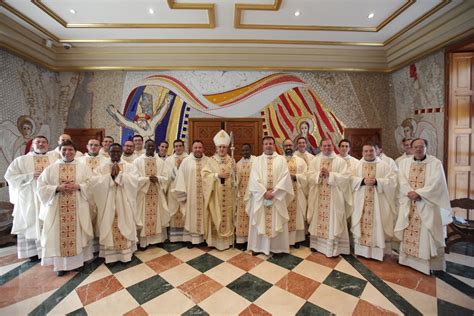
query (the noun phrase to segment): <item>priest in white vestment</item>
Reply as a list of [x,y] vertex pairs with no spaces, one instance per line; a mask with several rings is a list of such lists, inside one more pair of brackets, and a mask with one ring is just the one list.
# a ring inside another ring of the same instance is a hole
[[315,156],[307,151],[307,142],[305,137],[301,136],[296,139],[296,149],[294,153],[294,155],[304,160],[308,167],[310,163]]
[[279,155],[275,152],[275,138],[266,135],[263,139],[263,146],[264,152],[261,156],[256,157],[252,165],[249,183],[249,192],[250,196],[248,209],[250,223],[248,241],[248,250],[251,250],[254,255],[261,253],[268,255],[271,253],[289,253],[289,240],[288,223],[289,219],[288,206],[294,198],[293,187],[286,160],[283,156]]
[[167,228],[169,225],[170,216],[166,199],[165,191],[168,185],[168,177],[169,173],[168,166],[156,153],[156,145],[154,140],[148,139],[145,143],[145,153],[134,160],[133,164],[138,171],[139,181],[139,189],[137,199],[137,218],[139,221],[138,226],[142,227],[139,234],[140,247],[144,248],[152,244],[163,243],[167,238]]
[[[71,136],[68,134],[61,134],[59,137],[58,141],[58,145],[55,149],[48,152],[48,155],[51,155],[55,160],[60,159],[62,159],[60,148],[60,146],[63,142],[67,140],[72,141]],[[76,151],[75,158],[77,158],[83,155],[80,151]]]
[[242,157],[236,165],[237,173],[237,196],[235,217],[236,245],[239,249],[245,250],[247,246],[249,227],[248,207],[249,194],[248,187],[251,168],[256,157],[252,153],[252,149],[250,144],[247,143],[242,145],[241,150]]
[[159,158],[165,161],[168,156],[168,150],[169,144],[166,140],[162,140],[164,141],[161,141],[158,147],[158,154]]
[[229,248],[233,245],[234,239],[234,225],[233,220],[236,196],[235,160],[227,154],[231,138],[224,130],[220,130],[213,139],[216,149],[216,153],[208,159],[208,163],[202,172],[205,185],[204,191],[205,193],[205,211],[209,214],[207,217],[207,234],[204,236],[209,247],[214,247],[219,250],[224,250]]
[[41,236],[42,256],[42,265],[53,265],[58,277],[66,272],[83,266],[85,262],[93,259],[92,241],[93,237],[93,230],[90,213],[87,192],[88,183],[92,177],[92,173],[88,167],[74,159],[76,150],[74,145],[70,140],[66,140],[60,146],[62,158],[46,168],[38,179],[38,195],[43,207],[40,213],[40,219],[44,222]]
[[350,187],[351,183],[350,172],[345,160],[339,157],[334,153],[333,148],[332,141],[328,139],[323,139],[321,143],[322,152],[317,156],[313,160],[310,164],[308,175],[309,186],[308,209],[307,219],[309,224],[309,232],[311,235],[310,244],[310,248],[318,251],[329,257],[337,256],[340,254],[350,254],[349,238],[347,220],[350,215],[350,209],[346,208],[351,206],[351,191]]
[[412,156],[412,152],[411,143],[413,140],[414,139],[406,137],[402,139],[402,143],[401,143],[403,151],[403,154],[399,157],[395,159],[395,163],[399,166],[401,161]]
[[144,141],[142,136],[137,134],[133,136],[132,141],[134,144],[134,153],[136,157],[138,157],[144,154],[145,154]]
[[131,164],[137,157],[134,152],[134,145],[133,141],[129,140],[126,140],[123,146],[123,151],[122,155],[121,160]]
[[391,249],[390,242],[393,237],[393,224],[397,214],[397,209],[395,205],[397,182],[397,177],[388,165],[375,155],[375,149],[373,144],[364,144],[362,150],[363,156],[356,168],[352,178],[353,200],[353,212],[351,218],[351,230],[353,234],[354,242],[354,254],[382,261],[385,252],[391,254]]
[[42,136],[38,136],[33,139],[32,146],[33,150],[27,154],[16,158],[9,166],[5,174],[5,178],[8,183],[10,202],[14,205],[13,214],[13,224],[11,233],[17,235],[17,253],[19,259],[29,258],[36,261],[41,255],[40,237],[41,233],[41,223],[39,219],[39,215],[41,204],[36,194],[37,190],[37,180],[45,168],[51,164],[56,160],[53,156],[47,155],[48,145],[48,141],[46,137]]
[[137,212],[136,201],[138,190],[138,172],[135,166],[121,160],[122,152],[121,144],[115,143],[110,146],[110,160],[106,163],[97,168],[98,175],[92,180],[90,194],[97,206],[100,250],[99,256],[105,258],[106,263],[117,262],[115,261],[129,262],[136,248],[137,238]]
[[429,275],[431,270],[445,270],[446,266],[444,255],[446,225],[452,222],[450,202],[448,192],[447,185],[442,163],[436,157],[425,154],[428,145],[426,140],[418,138],[413,140],[412,145],[414,156],[401,161],[400,165],[399,180],[400,191],[399,198],[399,214],[395,229],[395,234],[400,241],[399,263],[407,266]]
[[209,158],[204,155],[203,143],[199,140],[195,140],[192,145],[192,154],[185,158],[181,164],[176,179],[176,183],[174,191],[177,199],[182,205],[179,210],[183,212],[185,233],[182,240],[188,242],[188,248],[192,248],[195,245],[203,243],[207,228],[205,224],[208,222],[208,215],[205,211],[204,198],[204,185],[202,171],[207,166]]
[[338,146],[339,150],[339,154],[337,156],[345,160],[348,166],[351,175],[354,174],[355,170],[356,170],[359,163],[359,160],[350,155],[349,153],[351,149],[352,145],[349,139],[343,139],[339,142]]
[[182,161],[189,155],[184,150],[184,142],[179,139],[173,142],[174,153],[170,156],[166,158],[165,162],[168,166],[169,174],[169,185],[167,189],[167,202],[170,215],[169,236],[170,242],[182,242],[185,240],[189,240],[189,236],[183,237],[184,235],[189,233],[184,231],[184,210],[181,210],[184,204],[179,203],[176,197],[175,191],[176,181],[176,177]]
[[110,136],[105,136],[101,143],[102,147],[99,152],[99,155],[103,156],[106,158],[110,158],[109,151],[109,149],[110,145],[114,143],[114,139]]
[[379,157],[379,158],[390,166],[393,172],[398,172],[398,167],[394,160],[390,157],[388,156],[384,153],[380,144],[375,143],[374,145],[375,147],[376,152],[376,156]]

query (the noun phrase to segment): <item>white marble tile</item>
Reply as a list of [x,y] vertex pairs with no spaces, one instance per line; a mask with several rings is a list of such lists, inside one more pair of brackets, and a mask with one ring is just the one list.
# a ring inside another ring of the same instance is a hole
[[204,273],[205,274],[214,280],[225,286],[241,276],[247,272],[229,263],[225,262],[209,270]]
[[149,278],[156,275],[156,272],[144,263],[137,265],[122,271],[115,273],[114,275],[125,288]]
[[176,287],[196,277],[201,274],[201,272],[192,267],[188,264],[184,263],[163,272],[159,275],[172,285]]
[[48,313],[48,315],[64,315],[74,311],[82,307],[83,306],[77,293],[74,289],[72,292],[68,294],[65,298]]
[[209,254],[214,256],[224,261],[226,261],[239,254],[243,252],[242,251],[238,249],[234,248],[229,248],[229,249],[222,251],[215,249],[209,251]]
[[78,287],[88,284],[108,276],[112,274],[105,264],[102,264],[97,268],[84,280],[81,283]]
[[443,281],[439,279],[436,279],[436,290],[437,298],[469,309],[474,310],[474,299],[471,298]]
[[275,264],[271,263],[267,261],[263,261],[255,267],[250,270],[249,273],[254,275],[272,284],[274,284],[290,272],[290,271]]
[[25,262],[27,261],[21,261],[19,262],[15,262],[15,263],[3,266],[0,267],[0,276],[1,276],[6,273],[14,269]]
[[361,294],[360,298],[372,304],[383,308],[384,309],[388,310],[400,315],[403,313],[397,309],[390,301],[371,284],[367,283],[362,294]]
[[123,289],[101,299],[84,307],[88,315],[120,315],[125,313],[139,306],[139,305],[126,289]]
[[0,309],[0,315],[26,315],[32,311],[58,289],[53,289],[53,290],[43,293],[16,303],[5,307]]
[[325,280],[330,273],[331,273],[332,269],[323,265],[306,260],[304,260],[293,269],[292,271],[298,273],[318,282],[321,283]]
[[305,300],[297,296],[278,287],[274,286],[259,297],[254,303],[255,304],[274,315],[295,315],[298,310],[305,304]]
[[358,298],[346,293],[324,284],[320,284],[320,285],[316,290],[310,297],[308,301],[333,313],[337,315],[351,315],[355,308],[359,300]]
[[192,301],[177,289],[175,288],[149,301],[142,305],[142,307],[145,311],[151,315],[157,315],[155,314],[166,315],[178,315],[183,313],[195,305],[193,301]]
[[437,315],[437,299],[434,297],[415,290],[410,289],[394,283],[386,281],[386,283],[396,291],[400,295],[417,309],[424,315]]
[[185,247],[172,252],[172,255],[184,262],[186,262],[199,256],[205,253],[204,251],[196,247],[194,248],[189,249]]
[[249,305],[250,305],[250,302],[241,296],[229,289],[225,287],[223,287],[212,295],[198,304],[201,308],[211,315],[237,315]]

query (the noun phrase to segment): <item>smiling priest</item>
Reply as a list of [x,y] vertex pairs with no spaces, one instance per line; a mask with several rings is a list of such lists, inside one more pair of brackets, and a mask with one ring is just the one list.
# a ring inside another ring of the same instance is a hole
[[42,251],[42,265],[54,265],[54,269],[59,277],[67,271],[81,267],[84,262],[93,259],[92,246],[93,231],[88,201],[86,196],[88,181],[92,178],[92,173],[86,165],[78,162],[74,159],[76,152],[75,146],[69,139],[60,144],[59,148],[62,158],[46,168],[38,179],[38,195],[43,206],[39,217],[44,223],[41,239]]

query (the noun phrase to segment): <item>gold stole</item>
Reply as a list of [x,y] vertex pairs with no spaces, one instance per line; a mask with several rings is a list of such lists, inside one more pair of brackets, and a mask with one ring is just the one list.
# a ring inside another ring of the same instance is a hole
[[[144,227],[146,236],[151,236],[156,235],[157,217],[158,193],[158,187],[157,183],[151,183],[145,197],[145,220]],[[149,177],[157,174],[157,170],[156,161],[154,157],[150,158],[146,157],[144,161],[145,165],[145,176]]]
[[[170,222],[170,227],[181,228],[185,227],[184,226],[184,217],[180,210],[178,209],[178,211],[171,217]],[[175,163],[176,168],[179,169],[180,165],[184,158],[176,156]],[[181,208],[180,203],[178,208],[180,208]]]
[[[318,218],[316,236],[320,238],[328,239],[329,233],[329,218],[331,199],[331,189],[328,183],[328,178],[320,178],[321,180],[318,203]],[[333,159],[322,158],[320,165],[320,169],[325,168],[331,172]]]
[[[294,199],[292,201],[288,206],[289,221],[288,222],[288,232],[292,232],[296,230],[296,222],[297,202],[296,204],[297,196],[297,182],[292,180],[293,192],[294,190],[295,195]],[[295,176],[297,172],[297,168],[296,161],[292,156],[291,158],[287,158],[287,162],[290,175],[291,176]]]
[[[59,230],[60,236],[60,256],[63,257],[77,256],[76,239],[76,228],[77,223],[76,214],[76,195],[75,191],[63,191],[59,193],[59,212],[60,226]],[[69,164],[61,163],[59,167],[59,183],[62,184],[69,182],[75,183],[76,167],[74,164]]]
[[249,160],[249,162],[243,162],[238,168],[237,172],[237,176],[239,180],[238,192],[239,200],[237,212],[237,220],[236,235],[240,237],[248,236],[249,226],[249,219],[248,215],[246,211],[246,204],[244,200],[245,195],[247,190],[249,179],[252,164]]
[[[226,179],[222,185],[219,185],[219,188],[222,189],[222,198],[220,208],[221,206],[221,221],[219,229],[219,235],[229,235],[229,220],[232,221],[232,214],[227,214],[227,209],[232,206],[233,201],[232,196],[232,176],[231,178]],[[218,157],[213,156],[212,159],[216,160],[219,166],[220,172],[227,172],[232,175],[232,160],[227,154],[224,158]],[[232,232],[234,230],[231,228]]]
[[[364,203],[363,207],[361,221],[361,237],[359,241],[360,244],[369,247],[373,246],[373,224],[374,208],[374,204],[375,186],[367,186],[366,184],[365,189]],[[376,172],[376,163],[363,163],[363,178],[375,178]]]
[[[271,238],[272,236],[272,206],[264,206],[265,216],[265,232],[267,237]],[[267,157],[267,190],[269,189],[273,189],[273,156],[269,156],[271,157]]]
[[98,167],[100,161],[100,157],[98,156],[91,156],[86,158],[86,163],[89,168],[93,171]]
[[[421,220],[418,213],[416,211],[416,201],[411,201],[410,209],[408,219],[409,219],[409,223],[408,227],[404,230],[402,244],[403,242],[403,250],[405,254],[415,257],[419,257],[419,244],[420,240]],[[426,163],[412,163],[410,168],[409,179],[410,186],[414,190],[424,187],[425,183],[425,177]]]
[[[118,219],[117,210],[115,210],[114,220],[112,224],[112,232],[114,248],[116,250],[123,250],[128,248],[127,243],[127,238],[122,235],[118,226]],[[123,172],[124,164],[125,163],[120,162],[119,165],[121,172]],[[110,167],[112,168],[112,164]]]
[[41,155],[36,156],[33,156],[34,168],[35,172],[42,172],[49,164],[49,157],[46,155]]
[[202,227],[203,216],[204,202],[203,181],[201,171],[202,173],[202,158],[197,160],[196,161],[196,213],[196,219],[197,233],[199,234],[203,234]]

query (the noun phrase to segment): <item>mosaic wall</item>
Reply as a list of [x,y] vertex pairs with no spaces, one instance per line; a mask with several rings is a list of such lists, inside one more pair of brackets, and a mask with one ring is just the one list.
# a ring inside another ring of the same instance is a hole
[[[133,90],[142,85],[153,86],[149,78],[174,78],[179,78],[184,87],[192,92],[196,100],[192,101],[186,94],[175,93],[191,104],[189,117],[202,117],[211,116],[221,112],[202,111],[196,103],[209,101],[211,97],[224,98],[234,90],[244,87],[255,86],[255,91],[259,92],[258,81],[277,75],[273,72],[183,71],[137,72],[110,71],[106,72],[57,73],[49,71],[0,50],[1,81],[0,92],[0,127],[1,139],[0,172],[1,180],[8,164],[15,156],[27,149],[29,140],[40,132],[51,137],[51,147],[55,147],[55,141],[65,126],[73,128],[105,128],[108,134],[119,140],[123,132],[107,110],[110,103],[122,114]],[[395,158],[399,155],[398,143],[403,135],[409,135],[427,137],[434,145],[430,150],[440,158],[442,154],[443,138],[444,65],[443,52],[438,52],[412,65],[391,74],[330,72],[298,72],[285,74],[304,84],[285,82],[260,91],[259,101],[277,106],[275,98],[287,91],[277,89],[305,89],[310,92],[303,95],[302,99],[311,99],[310,94],[314,94],[328,115],[332,115],[346,127],[358,128],[383,127],[382,140],[385,152]],[[243,107],[229,107],[221,116],[241,116]],[[263,111],[257,110],[245,115],[261,117]],[[143,97],[139,106],[145,105]],[[29,124],[34,127],[28,132]],[[163,84],[160,88],[170,88]]]

